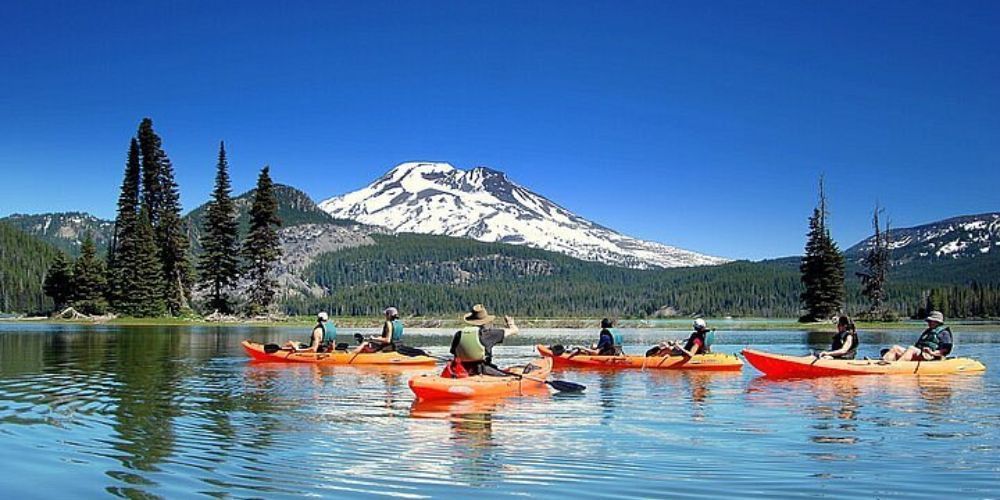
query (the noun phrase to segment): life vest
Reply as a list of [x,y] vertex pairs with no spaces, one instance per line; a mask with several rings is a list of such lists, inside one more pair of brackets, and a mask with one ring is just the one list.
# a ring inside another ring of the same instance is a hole
[[851,347],[848,352],[843,355],[839,356],[839,359],[855,359],[859,343],[859,339],[856,331],[850,330],[846,330],[843,334],[839,333],[834,336],[830,351],[836,351],[841,349],[844,345],[848,337],[852,340]]
[[707,336],[709,332],[700,332],[696,331],[690,335],[684,347],[685,351],[690,351],[695,344],[695,339],[700,340],[701,345],[699,350],[695,355],[705,354],[710,352],[709,342],[707,340]]
[[623,337],[620,332],[616,329],[613,328],[609,330],[613,338],[613,343],[615,348],[620,350],[624,344]]
[[479,328],[475,327],[466,327],[459,331],[460,338],[455,350],[455,356],[460,360],[466,362],[485,361],[486,351],[479,337]]
[[943,325],[940,325],[932,329],[929,328],[924,331],[918,339],[914,346],[920,349],[927,348],[935,351],[938,350],[941,344],[940,334],[945,331],[950,333],[950,328]]
[[[331,324],[329,330],[323,322],[318,322],[316,326],[322,329],[322,335],[319,346],[314,347],[324,347],[328,346],[333,347],[336,343],[336,329],[335,325]],[[309,347],[313,347],[313,337],[311,333],[307,343]]]
[[391,322],[392,327],[391,336],[390,340],[393,344],[401,342],[403,336],[404,326],[401,320],[396,319]]

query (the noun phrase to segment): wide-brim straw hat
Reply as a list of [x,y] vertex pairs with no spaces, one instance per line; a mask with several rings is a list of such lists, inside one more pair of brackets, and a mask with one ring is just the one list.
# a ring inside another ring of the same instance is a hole
[[470,312],[463,317],[464,321],[470,324],[478,326],[488,324],[494,321],[495,316],[489,314],[485,307],[481,304],[476,304],[471,308]]
[[925,321],[933,321],[944,324],[944,317],[942,312],[936,311],[931,311]]

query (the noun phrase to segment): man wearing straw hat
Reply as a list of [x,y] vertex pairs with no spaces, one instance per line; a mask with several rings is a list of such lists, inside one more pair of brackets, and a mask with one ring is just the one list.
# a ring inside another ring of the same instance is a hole
[[929,361],[942,359],[951,353],[953,346],[953,337],[949,327],[944,325],[944,315],[938,311],[932,311],[925,320],[928,326],[914,345],[904,349],[902,346],[896,345],[886,351],[882,358],[886,361]]
[[450,352],[460,361],[467,372],[471,375],[485,374],[490,375],[505,375],[492,364],[492,347],[502,342],[506,337],[515,335],[520,331],[510,316],[504,316],[506,328],[493,328],[493,322],[496,316],[491,315],[482,304],[475,304],[462,320],[470,325],[457,332],[453,339]]

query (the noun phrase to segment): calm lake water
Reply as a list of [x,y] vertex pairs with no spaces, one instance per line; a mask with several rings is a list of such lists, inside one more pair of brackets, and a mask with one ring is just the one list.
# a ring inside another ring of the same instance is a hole
[[[748,365],[741,373],[560,371],[554,376],[586,384],[585,394],[550,395],[428,406],[415,403],[405,381],[416,371],[250,364],[238,344],[244,338],[273,341],[306,336],[301,330],[233,328],[138,328],[0,324],[0,490],[5,498],[122,496],[131,497],[176,497],[391,496],[414,498],[483,494],[489,496],[668,497],[998,497],[1000,491],[1000,332],[959,333],[959,354],[980,359],[990,367],[985,374],[943,377],[862,377],[791,381],[766,380]],[[829,335],[794,332],[719,332],[716,351],[736,352],[748,344],[791,354],[826,346]],[[542,330],[528,332],[494,352],[501,365],[533,357],[532,344],[586,342],[597,332]],[[862,334],[862,355],[875,355],[878,344],[913,341],[915,331]],[[651,342],[680,334],[651,331],[625,331],[629,352],[642,352]],[[443,355],[447,338],[444,331],[415,333],[409,343]]]

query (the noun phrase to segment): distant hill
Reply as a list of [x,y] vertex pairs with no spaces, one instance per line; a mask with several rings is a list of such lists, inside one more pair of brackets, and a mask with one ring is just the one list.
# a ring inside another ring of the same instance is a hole
[[114,225],[113,221],[104,220],[83,212],[64,212],[31,215],[23,214],[15,214],[0,220],[50,244],[72,256],[78,256],[82,242],[87,232],[91,232],[98,250],[103,253],[109,247],[113,234]]
[[[308,224],[332,225],[337,226],[349,226],[357,223],[353,221],[335,218],[322,210],[303,192],[290,186],[279,184],[275,184],[275,193],[278,203],[278,214],[284,228]],[[206,202],[185,215],[193,247],[196,253],[200,253],[200,246],[198,242],[200,238],[208,205]],[[238,212],[238,220],[241,237],[246,234],[249,224],[249,214],[255,189],[246,192],[234,198],[234,202]]]
[[44,294],[42,287],[44,276],[59,250],[37,237],[33,236],[6,222],[0,221],[0,312],[27,312],[48,311],[52,306],[52,302]]
[[[905,264],[916,261],[952,260],[976,258],[987,255],[1000,253],[1000,213],[995,212],[976,215],[960,216],[914,227],[891,229],[889,234],[892,245],[892,260],[898,264]],[[871,239],[869,238],[847,249],[845,253],[848,257],[855,260],[861,258],[871,245]]]

